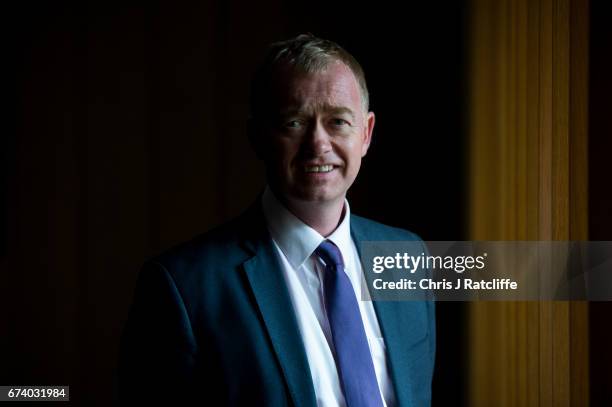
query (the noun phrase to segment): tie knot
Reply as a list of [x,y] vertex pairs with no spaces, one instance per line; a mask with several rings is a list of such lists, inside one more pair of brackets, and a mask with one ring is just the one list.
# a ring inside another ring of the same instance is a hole
[[318,247],[314,252],[325,262],[327,266],[334,265],[339,268],[343,268],[344,266],[342,255],[339,249],[334,243],[329,240],[324,240]]

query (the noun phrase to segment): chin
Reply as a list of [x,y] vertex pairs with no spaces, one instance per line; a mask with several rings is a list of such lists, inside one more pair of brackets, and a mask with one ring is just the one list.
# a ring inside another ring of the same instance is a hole
[[304,202],[319,203],[333,202],[339,199],[343,198],[341,194],[335,193],[328,191],[299,191],[301,192],[293,196],[300,200]]

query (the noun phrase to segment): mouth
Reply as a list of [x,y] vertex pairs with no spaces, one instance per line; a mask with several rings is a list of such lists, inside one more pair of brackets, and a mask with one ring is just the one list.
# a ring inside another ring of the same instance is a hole
[[326,164],[324,165],[307,165],[303,167],[304,171],[307,173],[328,173],[334,170],[335,166],[330,164]]
[[330,172],[334,170],[339,167],[337,165],[329,164],[322,164],[320,165],[306,165],[302,166],[302,168],[306,174],[324,174]]

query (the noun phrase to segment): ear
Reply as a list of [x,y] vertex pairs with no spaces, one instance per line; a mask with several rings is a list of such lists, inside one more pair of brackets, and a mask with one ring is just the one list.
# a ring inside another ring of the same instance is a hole
[[366,116],[365,125],[363,131],[362,155],[362,157],[365,156],[368,150],[371,143],[372,136],[375,123],[375,114],[372,112],[368,112]]

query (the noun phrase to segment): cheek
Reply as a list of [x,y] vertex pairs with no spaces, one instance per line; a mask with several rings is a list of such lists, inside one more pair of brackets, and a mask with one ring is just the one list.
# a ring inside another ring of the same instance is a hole
[[360,156],[363,157],[365,156],[368,150],[369,146],[364,143],[363,143],[360,148]]
[[359,164],[363,155],[363,144],[359,142],[356,138],[352,138],[344,144],[342,149],[345,161],[347,161],[348,165],[352,167],[359,166]]

